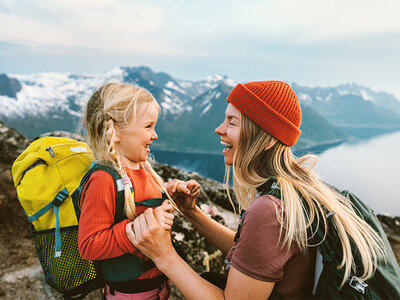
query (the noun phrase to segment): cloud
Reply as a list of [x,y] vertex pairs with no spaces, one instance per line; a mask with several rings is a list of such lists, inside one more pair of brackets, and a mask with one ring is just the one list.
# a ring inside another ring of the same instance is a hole
[[37,1],[18,1],[6,0],[1,5],[0,22],[7,25],[0,27],[0,39],[4,41],[22,40],[33,43],[44,44],[52,43],[64,46],[87,46],[117,52],[149,54],[203,56],[212,55],[214,46],[223,43],[224,37],[235,35],[238,44],[248,36],[273,43],[278,43],[283,40],[298,45],[344,37],[393,32],[400,32],[400,23],[397,15],[400,5],[397,0],[383,0],[379,1],[367,0],[323,0],[319,1],[307,0],[263,0],[241,1],[236,0],[208,1],[181,1],[175,0],[153,1],[115,0],[63,1],[59,0]]
[[9,5],[5,13],[0,13],[1,24],[8,24],[0,28],[0,39],[9,42],[20,40],[26,43],[41,44],[55,44],[68,47],[88,46],[106,50],[115,50],[154,53],[173,51],[165,41],[164,37],[159,37],[157,33],[162,25],[161,21],[164,11],[157,6],[131,1],[115,1],[111,0],[93,1],[57,1],[36,2],[33,14],[28,14],[24,8],[20,11],[18,7]]
[[[400,62],[398,51],[400,44],[400,20],[397,15],[400,8],[399,0],[322,0],[318,1],[308,0],[221,0],[217,1],[151,0],[146,1],[130,0],[43,0],[39,1],[23,0],[1,0],[0,5],[0,52],[4,61],[0,65],[12,69],[13,63],[28,72],[29,66],[37,70],[47,67],[54,71],[59,69],[75,71],[83,69],[87,71],[102,70],[120,65],[147,65],[161,71],[177,72],[181,78],[197,78],[215,73],[223,73],[240,80],[275,77],[300,83],[331,84],[354,81],[374,87],[374,82],[388,90],[399,90],[395,81],[399,78]],[[38,62],[35,66],[32,57]]]
[[398,16],[398,12],[400,8],[400,3],[396,0],[384,0],[380,1],[368,0],[323,0],[319,1],[307,0],[296,1],[290,0],[273,0],[271,1],[257,1],[243,2],[240,9],[243,13],[242,21],[241,25],[248,29],[247,23],[252,28],[255,21],[262,26],[254,26],[253,30],[273,36],[288,36],[297,37],[298,42],[316,39],[327,39],[360,35],[395,32],[400,32],[400,24]]

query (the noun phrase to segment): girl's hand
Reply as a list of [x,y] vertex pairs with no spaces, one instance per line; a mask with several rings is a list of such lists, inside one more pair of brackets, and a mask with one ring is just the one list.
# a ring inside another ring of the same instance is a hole
[[169,251],[174,251],[172,246],[170,233],[159,225],[159,223],[156,219],[153,209],[148,208],[144,213],[140,215],[131,222],[126,225],[126,233],[128,238],[135,248],[141,251],[145,255],[151,259],[156,263],[155,259],[161,259],[162,261],[164,255],[168,255]]
[[170,195],[176,202],[180,210],[184,213],[195,208],[196,207],[195,200],[200,194],[200,184],[193,180],[191,180],[184,182],[180,180],[175,179],[168,182],[166,188],[167,191]]
[[162,203],[162,205],[155,208],[154,211],[154,216],[155,218],[158,222],[161,228],[165,229],[166,230],[171,230],[171,228],[173,223],[174,215],[170,212],[174,211],[172,206],[167,199]]

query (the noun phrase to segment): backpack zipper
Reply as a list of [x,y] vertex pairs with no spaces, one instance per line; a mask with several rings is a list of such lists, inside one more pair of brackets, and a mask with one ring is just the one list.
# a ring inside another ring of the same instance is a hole
[[49,145],[45,150],[48,151],[52,158],[56,157],[55,156],[55,154],[53,150]]
[[[52,158],[54,158],[56,154],[55,153],[53,149],[59,148],[60,147],[64,147],[70,145],[78,145],[75,143],[67,142],[69,143],[62,143],[51,146],[46,147],[45,150],[48,151]],[[80,147],[79,144],[78,147]],[[83,144],[82,147],[84,147]]]

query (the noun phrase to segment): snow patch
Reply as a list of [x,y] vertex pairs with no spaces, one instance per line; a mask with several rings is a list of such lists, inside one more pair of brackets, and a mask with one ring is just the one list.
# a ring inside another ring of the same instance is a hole
[[165,85],[166,87],[177,91],[182,94],[185,94],[185,91],[179,87],[173,82],[172,81],[168,81],[166,85]]
[[367,101],[373,101],[376,99],[371,95],[366,91],[367,90],[362,89],[361,88],[360,92],[363,99]]
[[308,104],[312,102],[312,99],[309,94],[299,93],[299,99],[303,102]]
[[200,115],[201,116],[205,114],[206,113],[208,113],[206,112],[210,110],[209,109],[213,106],[212,103],[208,103],[208,104],[203,110]]

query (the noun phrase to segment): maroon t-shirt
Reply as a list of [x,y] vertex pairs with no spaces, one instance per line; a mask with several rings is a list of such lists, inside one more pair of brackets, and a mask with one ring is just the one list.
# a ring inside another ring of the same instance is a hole
[[281,213],[280,199],[270,195],[257,197],[249,207],[244,215],[241,228],[240,237],[230,250],[226,257],[237,270],[249,276],[258,280],[270,282],[275,282],[274,290],[284,299],[305,299],[310,298],[314,276],[315,256],[315,249],[310,248],[307,255],[303,254],[294,242],[289,249],[286,244],[283,248],[281,242],[286,232],[282,231],[282,237],[280,240],[280,231],[281,225],[276,217]]

